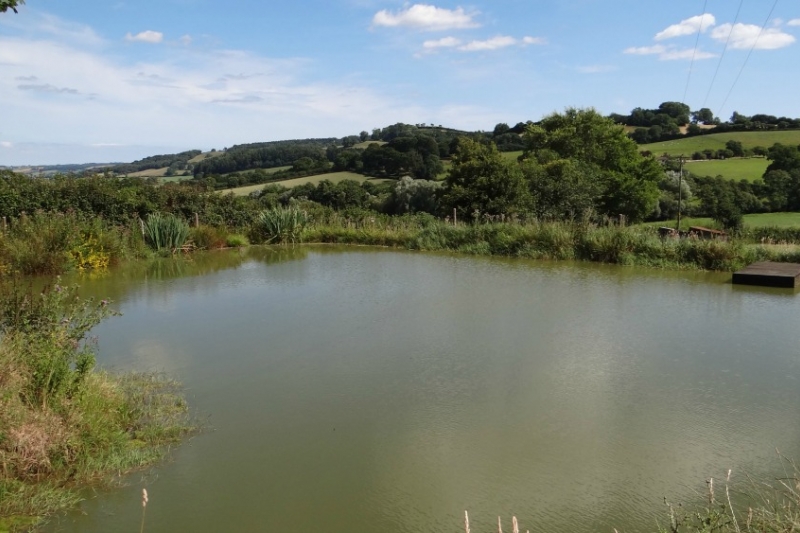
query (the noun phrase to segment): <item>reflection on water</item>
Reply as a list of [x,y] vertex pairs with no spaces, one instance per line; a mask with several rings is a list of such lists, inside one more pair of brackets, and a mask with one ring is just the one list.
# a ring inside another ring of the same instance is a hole
[[322,528],[332,532],[455,532],[469,508],[473,531],[490,531],[498,514],[519,516],[524,528],[541,531],[653,531],[667,495],[672,501],[694,497],[706,478],[726,472],[768,474],[776,468],[775,449],[800,458],[798,324],[793,293],[732,288],[726,275],[375,250],[316,247],[197,255],[190,260],[135,267],[84,283],[85,293],[114,299],[124,314],[99,326],[101,364],[111,368],[167,371],[185,383],[194,409],[209,417],[213,429],[192,440],[149,476],[133,475],[127,488],[100,493],[52,527],[64,531],[129,531],[138,524],[140,487],[149,488],[147,531],[291,531]]

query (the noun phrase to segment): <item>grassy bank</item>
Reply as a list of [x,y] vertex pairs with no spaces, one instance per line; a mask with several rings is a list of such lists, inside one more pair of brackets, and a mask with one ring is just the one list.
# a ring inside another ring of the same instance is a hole
[[663,268],[733,271],[755,261],[766,260],[793,262],[800,261],[800,254],[794,247],[778,247],[749,243],[744,240],[718,241],[691,239],[661,239],[653,228],[641,227],[618,228],[564,223],[499,223],[454,225],[433,219],[417,218],[378,219],[374,218],[361,220],[343,219],[322,221],[309,225],[303,235],[303,242],[374,245],[433,251],[444,250],[479,255],[496,255],[555,260],[578,260],[627,265],[636,265]]
[[0,530],[25,530],[51,514],[72,506],[81,499],[81,490],[88,485],[109,483],[125,472],[154,463],[163,457],[169,445],[174,444],[194,429],[178,384],[159,375],[147,374],[114,375],[94,369],[94,342],[86,336],[92,327],[111,314],[107,302],[84,301],[77,297],[76,290],[55,285],[39,294],[21,289],[11,281],[0,287],[0,472]]

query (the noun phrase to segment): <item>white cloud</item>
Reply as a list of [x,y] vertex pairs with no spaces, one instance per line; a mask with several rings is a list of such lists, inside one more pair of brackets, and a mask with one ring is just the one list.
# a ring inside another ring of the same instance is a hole
[[521,46],[525,46],[533,44],[545,44],[545,40],[541,38],[525,37],[519,39],[509,36],[498,36],[484,40],[475,40],[458,47],[458,50],[466,52],[487,51],[497,50],[517,45]]
[[696,34],[700,31],[704,32],[716,23],[715,17],[711,14],[705,14],[696,16],[683,20],[679,23],[670,26],[656,35],[654,40],[663,40],[683,36]]
[[525,36],[522,40],[523,44],[530,45],[542,45],[547,44],[547,40],[543,38],[537,37]]
[[796,19],[793,19],[788,21],[787,24],[789,26],[800,26],[800,18]]
[[779,49],[791,45],[796,41],[795,37],[776,28],[765,28],[762,33],[761,27],[756,25],[738,23],[734,25],[728,24],[724,24],[717,27],[711,32],[711,37],[720,42],[725,42],[729,39],[729,47],[733,49],[749,49],[753,48],[763,50]]
[[29,33],[48,36],[78,46],[98,46],[104,44],[104,40],[90,27],[84,24],[65,20],[50,14],[32,11],[25,14],[25,18],[19,17],[4,17],[2,21],[3,25],[23,33]]
[[[239,50],[198,50],[181,47],[164,47],[162,59],[130,63],[113,54],[106,56],[103,47],[86,49],[55,41],[0,36],[0,59],[4,75],[0,77],[0,92],[15,102],[3,115],[4,123],[15,124],[14,137],[3,140],[15,143],[4,152],[3,164],[133,159],[153,153],[154,148],[141,148],[143,138],[150,147],[203,148],[233,143],[344,134],[363,129],[365,124],[397,123],[411,116],[437,117],[433,109],[420,110],[417,103],[394,100],[364,85],[362,79],[301,82],[310,63],[304,59],[274,59]],[[138,153],[112,151],[114,145],[137,146]],[[103,153],[87,152],[82,147],[92,146]],[[56,144],[64,149],[50,150]]]
[[8,141],[0,141],[0,147],[5,148],[12,148],[14,144]]
[[428,40],[423,43],[423,48],[427,49],[450,48],[455,47],[461,44],[461,40],[457,38],[453,37],[446,37],[436,40]]
[[486,51],[495,50],[508,47],[517,44],[517,39],[509,36],[498,36],[485,40],[476,40],[459,47],[459,50],[471,52],[474,51]]
[[654,46],[634,47],[629,47],[622,52],[626,54],[639,55],[644,55],[661,54],[666,52],[667,48],[662,45],[652,45]]
[[451,10],[425,4],[414,4],[412,6],[394,13],[387,10],[382,10],[375,14],[372,21],[374,26],[393,27],[408,27],[428,31],[442,31],[456,29],[465,29],[479,27],[478,23],[473,20],[476,13],[466,13],[462,7]]
[[183,35],[179,40],[183,45],[187,46],[191,44],[193,40],[191,36],[187,34],[188,35]]
[[716,54],[700,50],[690,49],[676,50],[678,49],[671,49],[659,55],[659,59],[663,61],[676,60],[693,60],[697,61],[717,57]]
[[652,45],[654,46],[635,47],[631,47],[624,50],[623,53],[631,55],[658,55],[660,61],[681,60],[702,60],[717,57],[714,53],[706,52],[699,49],[696,50],[692,48],[686,49],[678,49],[672,46],[668,47],[663,45]]
[[133,36],[130,32],[126,34],[125,39],[127,41],[143,42],[148,43],[155,44],[163,42],[163,33],[151,30],[147,30],[139,33]]

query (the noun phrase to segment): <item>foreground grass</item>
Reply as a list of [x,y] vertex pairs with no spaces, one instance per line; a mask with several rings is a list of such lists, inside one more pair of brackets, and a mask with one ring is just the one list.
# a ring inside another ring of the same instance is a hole
[[88,330],[110,313],[106,302],[95,303],[78,299],[74,290],[56,286],[39,294],[21,291],[15,286],[5,285],[0,296],[0,478],[0,530],[25,530],[81,500],[81,490],[86,486],[110,483],[126,472],[149,465],[163,458],[169,447],[194,430],[178,383],[156,374],[134,374],[116,375],[94,370],[94,352],[86,337]]

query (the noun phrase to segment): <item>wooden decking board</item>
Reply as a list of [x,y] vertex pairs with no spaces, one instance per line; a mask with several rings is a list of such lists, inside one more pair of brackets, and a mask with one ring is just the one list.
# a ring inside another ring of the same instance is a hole
[[782,263],[765,261],[755,263],[733,274],[733,283],[738,284],[755,285],[775,287],[794,288],[797,286],[798,277],[800,277],[800,264],[792,263]]

